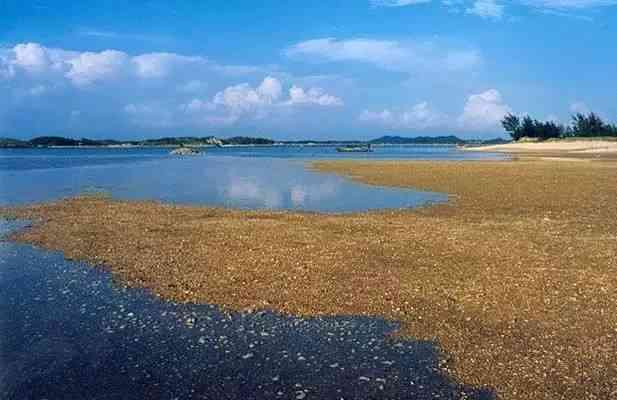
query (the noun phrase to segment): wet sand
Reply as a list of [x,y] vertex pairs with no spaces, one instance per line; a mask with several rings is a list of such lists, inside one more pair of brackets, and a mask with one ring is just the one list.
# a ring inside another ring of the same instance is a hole
[[402,322],[401,335],[437,341],[445,354],[441,364],[466,385],[493,387],[501,398],[610,398],[617,389],[617,358],[616,354],[617,296],[617,162],[482,161],[478,162],[326,161],[313,164],[318,170],[342,174],[368,184],[409,187],[453,194],[451,203],[414,210],[399,210],[337,215],[286,212],[246,211],[167,205],[151,202],[125,202],[99,198],[81,198],[9,210],[5,214],[42,221],[31,229],[15,235],[12,239],[62,251],[69,258],[107,265],[115,277],[130,286],[145,287],[165,298],[185,302],[205,302],[236,310],[269,309],[295,315],[372,315]]
[[[133,400],[154,399],[199,399],[204,400],[378,398],[401,399],[460,399],[489,400],[494,398],[491,391],[458,385],[440,368],[438,351],[432,343],[423,341],[391,340],[390,333],[397,329],[397,324],[380,319],[349,316],[321,318],[302,318],[279,315],[271,312],[243,313],[224,312],[212,305],[176,304],[153,297],[148,291],[125,288],[112,282],[107,271],[86,264],[66,261],[61,253],[47,251],[23,244],[0,242],[0,398],[5,400],[76,399]],[[0,222],[0,236],[19,225]]]

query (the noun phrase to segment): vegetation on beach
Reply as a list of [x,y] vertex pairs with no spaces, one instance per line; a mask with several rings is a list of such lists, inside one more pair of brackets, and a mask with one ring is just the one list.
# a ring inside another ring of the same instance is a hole
[[506,132],[511,136],[513,140],[518,140],[522,138],[535,138],[541,140],[556,138],[582,138],[605,137],[617,137],[617,125],[610,124],[605,122],[596,114],[592,112],[588,114],[578,113],[572,116],[572,120],[570,125],[566,126],[553,121],[542,121],[534,119],[527,115],[522,118],[513,114],[509,113],[502,119],[501,123]]

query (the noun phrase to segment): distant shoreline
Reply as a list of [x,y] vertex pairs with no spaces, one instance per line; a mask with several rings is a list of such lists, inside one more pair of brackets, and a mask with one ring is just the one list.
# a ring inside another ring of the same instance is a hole
[[41,136],[28,140],[22,140],[10,138],[0,138],[0,148],[122,148],[155,147],[172,148],[184,146],[189,147],[233,147],[240,146],[244,147],[281,146],[337,146],[357,144],[369,144],[378,146],[387,145],[452,145],[475,144],[500,144],[508,141],[499,138],[488,140],[464,140],[454,135],[433,137],[425,136],[412,137],[390,136],[384,136],[370,140],[273,140],[268,138],[258,137],[238,136],[227,138],[220,138],[212,136],[206,137],[168,137],[152,139],[130,140],[103,139],[97,140],[84,138],[78,139],[56,136]]
[[[341,143],[335,143],[319,144],[321,143],[309,144],[280,143],[261,145],[263,144],[248,144],[226,145],[219,146],[211,145],[92,145],[70,146],[43,146],[21,147],[4,147],[0,146],[0,149],[6,150],[15,149],[30,149],[34,150],[57,149],[158,149],[172,149],[181,147],[196,148],[260,148],[283,147],[334,147],[349,144],[346,142]],[[373,147],[410,147],[425,146],[456,147],[456,144],[437,143],[395,144],[383,143],[385,144],[372,144]]]

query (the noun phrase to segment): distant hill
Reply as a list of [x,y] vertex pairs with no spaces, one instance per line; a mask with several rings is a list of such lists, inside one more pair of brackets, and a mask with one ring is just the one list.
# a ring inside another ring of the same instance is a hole
[[222,140],[212,136],[206,137],[167,137],[152,139],[125,141],[107,139],[103,140],[94,140],[85,138],[77,139],[55,136],[42,136],[26,141],[8,138],[0,138],[0,148],[18,148],[49,147],[69,147],[92,146],[118,146],[122,145],[139,146],[219,146],[224,144],[233,145],[270,145],[275,143],[274,141],[266,138],[244,137],[240,136]]
[[285,141],[275,141],[268,138],[243,136],[238,136],[222,139],[213,136],[201,137],[167,137],[151,139],[124,141],[107,139],[103,140],[96,140],[84,138],[76,139],[57,136],[42,136],[26,141],[8,138],[0,138],[0,148],[57,147],[102,146],[176,146],[210,146],[233,145],[271,145],[275,144],[300,145],[330,145],[353,144],[391,144],[395,145],[412,144],[450,144],[448,145],[471,143],[496,144],[508,142],[503,139],[495,139],[483,141],[466,141],[453,135],[432,137],[428,136],[411,137],[393,136],[384,136],[369,141],[351,140],[307,140]]
[[28,142],[10,138],[0,138],[0,148],[24,148],[31,147],[31,146]]
[[383,136],[379,138],[368,141],[372,144],[464,144],[465,141],[455,136],[449,135],[451,136],[440,136],[432,137],[426,136],[412,137],[390,136]]
[[248,137],[240,136],[228,138],[226,139],[222,139],[222,143],[226,145],[271,145],[275,143],[273,140],[265,138]]
[[53,136],[43,136],[32,139],[28,142],[31,146],[36,147],[62,146],[78,146],[80,142],[77,140],[68,138]]

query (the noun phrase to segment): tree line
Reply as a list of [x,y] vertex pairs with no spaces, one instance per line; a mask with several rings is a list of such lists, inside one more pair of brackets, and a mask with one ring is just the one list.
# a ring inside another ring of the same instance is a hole
[[513,140],[518,140],[523,137],[536,138],[542,140],[553,138],[580,137],[617,137],[617,125],[611,124],[604,121],[596,114],[592,112],[587,114],[579,113],[573,115],[569,125],[565,125],[551,121],[542,121],[534,119],[527,115],[521,118],[509,112],[501,121],[503,127]]

